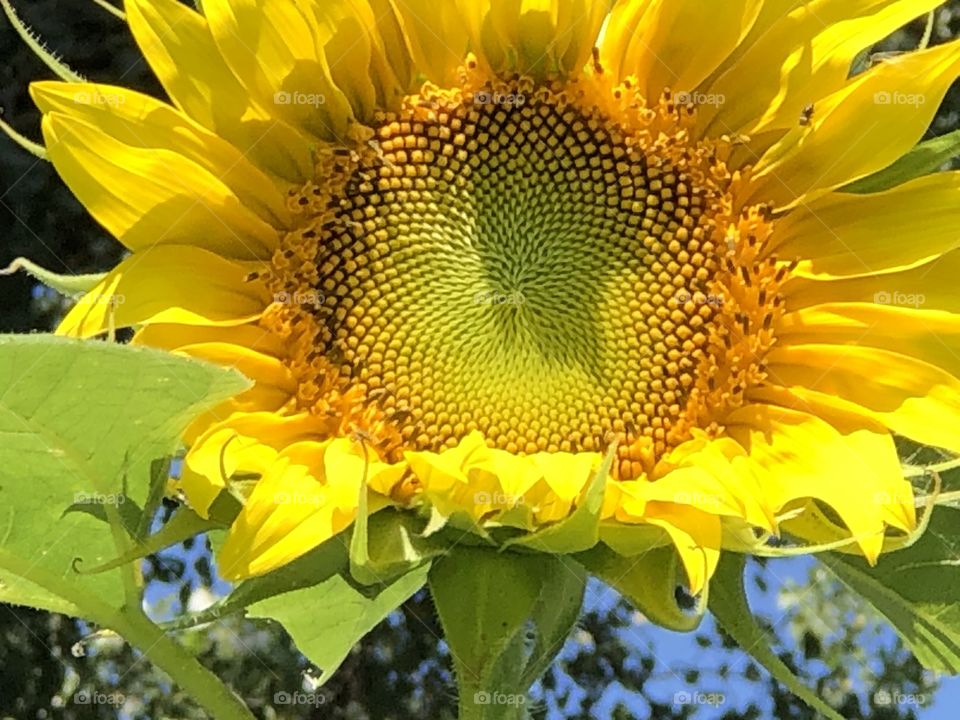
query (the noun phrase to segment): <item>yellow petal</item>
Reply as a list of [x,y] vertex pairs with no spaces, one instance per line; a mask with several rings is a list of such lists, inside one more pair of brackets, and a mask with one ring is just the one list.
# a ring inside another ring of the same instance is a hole
[[762,490],[751,473],[740,472],[731,462],[732,458],[746,455],[743,449],[728,437],[706,442],[696,449],[687,449],[682,445],[655,469],[655,480],[640,484],[634,488],[634,498],[641,494],[645,502],[670,502],[694,507],[711,514],[740,518],[758,527],[773,531],[775,524],[773,509],[765,505]]
[[[325,439],[330,435],[329,428],[324,420],[308,413],[292,414],[282,414],[270,411],[240,413],[210,425],[194,440],[186,440],[191,447],[188,457],[201,446],[209,442],[211,438],[235,437],[244,439],[244,444],[250,441],[271,449],[275,454],[290,446],[303,442],[318,442]],[[238,463],[235,470],[245,472],[260,472],[255,468],[250,468]],[[219,445],[214,452],[219,453],[224,449]],[[219,435],[224,430],[229,431],[227,435]]]
[[262,443],[256,438],[241,436],[233,428],[223,427],[210,432],[196,442],[186,456],[180,483],[192,508],[202,517],[207,518],[211,504],[226,486],[227,481],[239,471],[259,474],[265,472],[277,457],[277,450]]
[[804,308],[788,314],[781,319],[777,332],[787,345],[799,345],[811,343],[829,343],[837,345],[857,345],[882,349],[921,359],[944,370],[955,377],[960,377],[960,314],[945,311],[898,307],[872,303],[833,303]]
[[452,487],[455,483],[465,484],[469,482],[468,472],[471,466],[481,463],[489,463],[491,454],[481,433],[474,431],[465,436],[455,448],[439,452],[405,452],[404,456],[414,473],[425,487],[441,490]]
[[537,453],[531,457],[540,470],[547,484],[563,502],[572,503],[579,497],[602,462],[602,457],[596,453],[572,453],[557,452],[553,453]]
[[[399,91],[405,94],[412,89],[417,71],[399,20],[393,8],[393,0],[368,0],[367,3],[372,9],[376,25],[376,32],[374,36],[381,44],[384,61],[387,66],[387,70],[374,68],[374,80],[379,84],[383,84],[385,88],[390,87],[395,83]],[[390,77],[384,81],[379,80],[380,76],[386,74]],[[390,94],[386,89],[383,94],[388,98]],[[388,101],[387,107],[394,107]],[[377,54],[373,58],[377,63]]]
[[202,15],[177,0],[126,0],[125,7],[129,26],[141,50],[175,105],[196,121],[227,140],[261,167],[290,182],[302,182],[313,175],[313,166],[307,141],[289,125],[276,118],[251,98],[223,60],[215,45],[206,20]]
[[481,433],[474,431],[469,434],[454,448],[438,452],[406,452],[404,456],[411,470],[420,482],[424,495],[443,516],[450,516],[460,511],[478,520],[505,503],[500,497],[502,490],[497,477],[493,451],[488,448]]
[[579,72],[590,58],[602,24],[607,14],[607,4],[590,0],[518,0],[514,2],[473,3],[474,20],[470,23],[473,46],[482,49],[482,59],[495,70],[502,71],[508,70],[538,76],[550,71],[571,74]]
[[502,490],[504,505],[511,506],[523,501],[524,496],[543,478],[543,473],[530,456],[519,456],[505,451],[493,449],[492,454],[492,465]]
[[960,71],[960,40],[947,44],[897,57],[855,77],[842,89],[816,102],[810,122],[804,125],[799,122],[757,162],[749,202],[770,202],[778,206],[790,206],[805,198],[809,200],[829,190],[865,176],[886,167],[910,150],[924,134],[947,90]]
[[56,112],[43,116],[43,134],[51,161],[72,191],[96,219],[130,249],[137,250],[168,244],[185,243],[202,247],[227,257],[242,259],[268,259],[279,243],[279,232],[251,212],[230,188],[199,165],[174,151],[129,146],[85,122]]
[[123,144],[136,148],[170,150],[197,164],[232,190],[246,207],[250,208],[267,223],[276,227],[288,227],[291,219],[282,194],[272,181],[231,145],[200,126],[175,109],[151,97],[119,87],[86,83],[36,82],[30,85],[31,96],[43,113],[55,111],[82,120]]
[[805,106],[841,89],[847,81],[852,63],[856,55],[907,23],[941,4],[942,0],[822,0],[800,3],[793,0],[767,1],[755,29],[744,41],[740,52],[724,67],[721,75],[710,83],[703,93],[724,97],[727,102],[702,107],[698,125],[711,135],[746,133],[755,135],[770,129],[794,127]]
[[863,500],[881,492],[901,492],[903,480],[895,447],[889,434],[850,424],[837,428],[817,416],[794,409],[757,403],[740,408],[727,418],[728,433],[746,449],[772,506],[781,509],[797,500],[815,498],[830,506],[845,523],[866,557],[873,562],[882,548],[885,522],[890,509]]
[[655,101],[665,88],[685,93],[695,90],[737,46],[750,29],[764,4],[762,0],[727,0],[723,2],[698,2],[691,0],[628,0],[615,5],[604,35],[601,50],[604,66],[609,65],[614,78],[636,75],[648,101]]
[[[321,466],[325,445],[311,443],[309,448],[292,448],[274,464],[257,484],[231,528],[218,560],[218,567],[225,578],[233,580],[262,574],[295,560],[349,526],[354,521],[359,496],[360,478],[345,482],[323,482]],[[351,512],[344,512],[343,508],[352,508]]]
[[834,403],[838,400],[865,410],[867,416],[879,421],[896,432],[919,442],[960,452],[960,381],[943,370],[920,360],[894,352],[868,347],[809,344],[774,348],[767,359],[771,382],[789,389],[800,398]]
[[141,255],[137,254],[124,259],[97,287],[82,296],[61,323],[57,334],[79,337],[90,337],[110,329],[149,323],[180,323],[190,325],[242,325],[260,316],[269,302],[266,290],[260,282],[244,282],[250,267],[223,258],[200,248],[190,246],[160,245]]
[[960,246],[960,216],[957,212],[957,199],[960,194],[960,172],[948,172],[922,177],[885,192],[867,195],[833,193],[795,209],[774,225],[771,247],[782,260],[799,260],[794,273],[808,277],[841,277],[904,270],[926,263]]
[[652,502],[647,505],[644,521],[651,525],[659,527],[666,531],[675,545],[687,575],[690,592],[695,595],[700,593],[706,586],[713,574],[719,561],[722,535],[720,518],[695,508],[671,503],[662,503]]
[[184,347],[212,343],[221,344],[226,343],[243,347],[274,358],[282,359],[288,357],[288,349],[279,336],[255,324],[229,327],[203,326],[188,326],[168,324],[153,324],[143,328],[134,336],[133,343],[172,351]]
[[379,32],[393,15],[388,9],[382,19],[366,0],[335,0],[319,3],[308,0],[303,3],[303,12],[311,18],[316,31],[317,53],[323,54],[329,67],[333,83],[345,94],[355,114],[365,122],[372,122],[375,111],[379,108],[393,107],[394,102],[403,95],[410,80],[395,72],[391,64],[394,59]]
[[327,478],[365,478],[367,487],[380,494],[389,497],[393,489],[407,470],[405,462],[393,464],[381,461],[373,449],[368,448],[365,453],[362,445],[347,438],[336,438],[327,448],[324,455],[325,474]]
[[446,2],[438,3],[431,0],[389,0],[399,24],[415,69],[422,73],[425,78],[441,86],[450,85],[455,79],[457,69],[464,63],[467,50],[469,17],[479,17],[483,14],[479,8],[490,0],[483,0],[475,3],[471,0],[464,0],[467,9],[462,15],[457,2]]
[[335,85],[323,48],[332,35],[330,25],[318,26],[316,14],[306,12],[299,4],[285,0],[207,0],[203,7],[215,43],[227,64],[252,97],[272,115],[316,137],[330,140],[346,138],[348,125],[354,118],[347,96]]
[[834,303],[869,303],[884,306],[920,309],[931,309],[960,313],[960,296],[955,289],[956,278],[960,270],[960,250],[952,250],[928,263],[906,270],[875,275],[822,280],[797,276],[787,281],[781,288],[788,310],[792,311],[815,305]]

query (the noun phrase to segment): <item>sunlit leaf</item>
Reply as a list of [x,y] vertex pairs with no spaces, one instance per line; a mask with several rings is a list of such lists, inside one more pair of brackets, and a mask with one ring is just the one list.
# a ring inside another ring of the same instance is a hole
[[[174,452],[181,433],[192,418],[245,388],[248,383],[235,372],[157,351],[93,342],[82,342],[44,336],[0,336],[0,593],[0,600],[80,615],[77,599],[87,593],[101,600],[123,599],[118,571],[83,576],[73,570],[77,560],[87,569],[112,560],[117,554],[108,525],[99,517],[109,502],[134,524],[140,520],[137,511],[148,497],[152,463]],[[67,582],[77,595],[65,598],[29,581],[42,573]]]

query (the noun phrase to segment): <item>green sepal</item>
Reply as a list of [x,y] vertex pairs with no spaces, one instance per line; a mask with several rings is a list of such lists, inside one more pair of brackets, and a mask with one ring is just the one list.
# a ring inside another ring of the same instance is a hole
[[[387,508],[364,519],[359,514],[352,531],[350,547],[350,574],[358,582],[365,585],[382,584],[408,572],[443,553],[449,543],[443,541],[443,534],[435,534],[428,537],[423,534],[423,521],[411,513]],[[355,547],[361,534],[365,537],[363,553],[355,554]],[[359,562],[361,556],[364,562]]]
[[699,626],[706,608],[708,587],[696,599],[692,610],[687,610],[680,605],[677,598],[677,589],[686,585],[686,575],[676,551],[672,546],[655,547],[635,556],[622,556],[602,544],[575,557],[591,573],[618,591],[652,621],[666,628],[680,632],[691,632]]
[[852,183],[840,189],[840,191],[861,194],[882,192],[899,186],[909,181],[935,172],[948,162],[960,154],[960,130],[958,130],[919,144],[887,168]]
[[842,716],[831,708],[798,678],[792,672],[770,647],[770,640],[756,621],[749,606],[744,587],[745,557],[739,553],[724,552],[711,582],[712,589],[710,594],[709,609],[722,629],[773,676],[790,691],[813,709],[831,720],[843,720]]
[[530,687],[560,651],[579,614],[587,579],[584,569],[569,558],[534,553],[500,552],[495,549],[459,546],[435,562],[430,573],[430,588],[451,652],[458,680],[461,720],[502,720],[525,717],[523,705]]
[[616,455],[617,443],[612,443],[600,467],[592,478],[582,501],[573,512],[565,519],[536,532],[517,536],[502,543],[505,548],[515,545],[540,552],[558,554],[573,554],[587,550],[597,544],[600,534],[600,516],[611,466]]
[[11,275],[21,270],[26,272],[37,280],[61,294],[67,296],[73,296],[89,292],[104,280],[106,274],[63,275],[55,273],[23,257],[18,257],[5,269],[0,270],[0,275]]
[[661,528],[648,524],[637,524],[631,525],[618,522],[607,522],[600,525],[600,541],[619,555],[630,557],[640,555],[654,548],[668,546],[673,544],[667,533]]
[[19,17],[8,0],[0,0],[0,5],[14,29],[35,56],[45,64],[64,82],[83,82],[85,78],[71,70],[68,66],[57,58],[55,54],[45,48],[41,40],[33,32]]

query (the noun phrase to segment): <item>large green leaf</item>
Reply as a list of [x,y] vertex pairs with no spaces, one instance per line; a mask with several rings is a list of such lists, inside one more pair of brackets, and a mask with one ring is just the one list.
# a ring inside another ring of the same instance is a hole
[[341,575],[334,575],[312,586],[272,596],[250,605],[247,609],[249,616],[275,620],[284,626],[301,653],[322,670],[321,683],[325,682],[339,666],[356,643],[392,611],[410,597],[425,584],[429,567],[424,565],[397,579],[371,596],[362,592]]
[[118,553],[105,513],[110,510],[134,528],[150,491],[151,466],[175,450],[181,432],[194,417],[248,386],[239,374],[211,365],[156,351],[97,342],[83,342],[45,336],[1,336],[0,345],[0,600],[83,616],[83,598],[90,597],[118,605],[124,601],[119,570],[95,574],[78,574],[73,567],[92,568],[114,559]]
[[960,674],[960,510],[947,507],[936,507],[933,512],[928,529],[916,543],[906,549],[881,556],[877,566],[870,568],[862,558],[831,554],[820,557],[825,564],[850,588],[865,599],[890,621],[925,667],[952,674]]
[[888,167],[876,173],[845,186],[841,191],[856,193],[875,193],[894,188],[916,178],[935,172],[952,159],[960,155],[960,130],[958,130],[922,143]]
[[748,604],[743,582],[745,563],[744,555],[725,551],[711,582],[709,608],[720,625],[734,640],[775,678],[809,706],[831,720],[843,720],[842,716],[831,708],[798,678],[790,670],[771,648],[771,641],[757,623]]

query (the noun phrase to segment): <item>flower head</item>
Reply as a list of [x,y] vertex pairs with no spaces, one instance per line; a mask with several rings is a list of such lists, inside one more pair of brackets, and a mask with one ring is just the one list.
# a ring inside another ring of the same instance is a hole
[[889,529],[909,533],[916,524],[911,486],[901,476],[894,435],[959,452],[958,309],[951,285],[957,269],[956,173],[933,175],[872,196],[845,192],[843,186],[892,164],[921,137],[960,65],[960,45],[953,43],[893,58],[851,77],[851,61],[864,49],[938,3],[913,1],[801,4],[754,0],[707,4],[673,0],[585,0],[424,2],[420,0],[204,0],[202,14],[172,0],[128,0],[129,27],[169,95],[170,104],[122,88],[95,84],[35,83],[49,156],[79,199],[132,253],[64,320],[61,333],[92,337],[113,326],[138,328],[134,341],[236,367],[254,381],[252,388],[193,424],[182,485],[193,508],[205,515],[220,493],[232,492],[244,502],[220,558],[228,578],[261,574],[288,562],[352,525],[362,504],[372,513],[390,505],[487,532],[531,533],[562,521],[583,504],[595,475],[604,474],[598,538],[625,555],[672,542],[695,593],[707,583],[723,546],[742,547],[755,533],[789,532],[812,543],[844,537],[875,561]]

